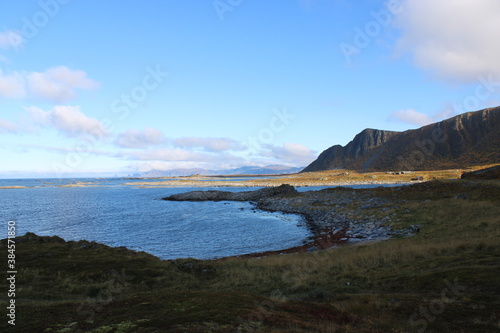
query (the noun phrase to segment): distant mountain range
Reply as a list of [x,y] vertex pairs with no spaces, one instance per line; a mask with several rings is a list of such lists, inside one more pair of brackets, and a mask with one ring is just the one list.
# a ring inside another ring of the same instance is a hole
[[496,107],[473,112],[465,113],[418,129],[401,132],[388,131],[373,129],[366,129],[356,135],[354,139],[345,146],[335,145],[322,152],[319,157],[301,172],[306,172],[339,169],[345,169],[371,171],[442,169],[443,168],[457,168],[478,165],[500,163],[500,107]]
[[185,169],[163,170],[151,170],[149,172],[133,175],[137,177],[172,177],[197,175],[258,175],[281,174],[299,173],[304,167],[291,167],[280,165],[270,165],[265,167],[253,166],[247,166],[225,170],[209,170],[197,168],[195,169]]

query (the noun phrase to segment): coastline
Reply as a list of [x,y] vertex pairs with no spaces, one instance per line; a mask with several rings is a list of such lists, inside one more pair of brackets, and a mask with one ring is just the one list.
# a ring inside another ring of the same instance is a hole
[[344,245],[348,245],[349,239],[347,238],[344,230],[339,230],[333,231],[327,228],[325,228],[314,235],[311,240],[302,245],[278,250],[267,251],[250,253],[246,254],[224,257],[213,260],[216,261],[221,261],[238,258],[241,259],[253,259],[271,256],[289,254],[318,251],[325,250]]
[[149,188],[147,187],[275,187],[285,183],[297,187],[336,186],[370,185],[407,184],[417,183],[424,181],[442,179],[459,179],[462,173],[471,169],[452,169],[450,170],[418,171],[372,172],[360,172],[349,170],[333,170],[317,172],[309,172],[293,174],[277,175],[261,175],[205,176],[197,175],[182,177],[170,177],[143,179],[134,179],[137,181],[124,183],[126,185]]
[[[476,168],[424,171],[367,172],[360,172],[349,170],[334,170],[318,172],[309,172],[294,174],[256,175],[239,175],[205,176],[197,175],[178,177],[140,178],[128,178],[128,177],[112,179],[118,186],[133,186],[139,188],[171,188],[194,187],[198,188],[237,187],[245,188],[258,187],[274,187],[285,183],[297,187],[321,187],[366,185],[411,184],[425,181],[443,179],[459,179],[462,173],[478,169]],[[18,180],[1,180],[0,189],[12,189],[55,187],[64,188],[105,187],[111,178],[72,178],[70,179],[61,179],[57,182],[42,182],[44,179],[24,180],[21,185]]]
[[257,209],[272,212],[278,212],[302,215],[314,235],[314,239],[301,246],[290,249],[284,249],[280,251],[271,251],[272,253],[297,252],[314,249],[323,249],[341,244],[364,241],[379,241],[388,239],[395,236],[406,237],[413,235],[418,231],[418,226],[412,226],[405,228],[395,228],[391,215],[398,207],[399,201],[382,198],[380,194],[395,194],[400,188],[353,189],[342,187],[337,187],[314,191],[298,192],[292,185],[284,184],[278,187],[266,188],[252,191],[232,192],[214,190],[202,191],[192,191],[172,195],[162,199],[169,201],[247,201],[253,203]]
[[[393,332],[406,332],[410,326],[409,319],[420,311],[446,305],[446,315],[434,317],[433,330],[443,332],[456,332],[465,327],[471,331],[498,332],[498,282],[500,185],[498,180],[465,179],[454,181],[431,181],[410,186],[363,189],[340,188],[304,192],[282,196],[289,210],[300,210],[300,202],[311,204],[311,212],[332,210],[354,220],[358,211],[365,216],[363,224],[389,217],[395,229],[405,229],[418,222],[421,231],[410,237],[396,237],[384,242],[365,240],[346,247],[340,241],[351,236],[349,230],[327,231],[323,239],[314,239],[302,246],[282,250],[209,260],[186,258],[175,260],[162,260],[148,253],[86,241],[68,241],[56,236],[51,237],[28,234],[16,238],[16,258],[22,270],[16,277],[16,283],[20,288],[16,304],[20,315],[14,332],[102,332],[163,331],[165,327],[178,332],[220,332],[251,330],[256,332],[289,331],[291,322],[304,332],[321,331],[315,328],[338,328],[347,332],[387,331],[387,327],[394,327]],[[315,250],[312,241],[322,241]],[[5,238],[0,244],[5,250],[7,246]],[[271,197],[262,201],[281,201]],[[449,287],[457,288],[455,294]]]

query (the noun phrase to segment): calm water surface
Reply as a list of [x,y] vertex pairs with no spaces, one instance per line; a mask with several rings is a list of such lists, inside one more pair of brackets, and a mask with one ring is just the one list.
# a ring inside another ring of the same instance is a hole
[[[0,186],[41,186],[22,189],[0,189],[0,219],[2,223],[12,220],[16,221],[18,236],[31,231],[39,235],[57,235],[67,240],[78,240],[83,239],[100,242],[112,246],[125,246],[131,249],[149,252],[163,259],[186,257],[205,259],[280,249],[300,245],[310,233],[301,217],[296,215],[265,212],[253,209],[252,204],[240,202],[168,202],[159,199],[172,194],[194,190],[194,188],[138,188],[122,185],[131,180],[117,180],[109,179],[97,180],[78,179],[78,181],[91,181],[101,186],[95,187],[56,187],[76,180],[0,180]],[[247,188],[223,188],[229,191],[250,190]]]
[[[128,179],[33,179],[13,180],[0,180],[0,186],[24,186],[29,188],[17,189],[0,189],[0,222],[6,226],[7,221],[16,221],[18,236],[30,232],[46,236],[57,235],[67,240],[78,240],[83,239],[100,242],[112,246],[125,246],[131,249],[145,251],[164,259],[187,257],[205,259],[282,249],[299,245],[311,234],[301,216],[289,214],[271,213],[255,210],[250,203],[238,202],[172,202],[159,200],[169,195],[194,190],[206,190],[211,188],[138,188],[124,184],[132,181]],[[77,182],[94,183],[97,187],[58,187]],[[229,191],[249,191],[257,188],[231,188],[214,188]],[[326,187],[302,187],[299,191],[319,190]],[[380,185],[359,185],[352,188],[375,187]],[[6,232],[0,238],[5,238]]]

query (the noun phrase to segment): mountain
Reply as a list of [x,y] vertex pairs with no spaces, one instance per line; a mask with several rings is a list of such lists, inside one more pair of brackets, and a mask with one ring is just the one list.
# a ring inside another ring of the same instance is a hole
[[409,130],[402,132],[387,131],[372,129],[365,129],[345,146],[335,145],[322,152],[319,157],[301,172],[306,172],[339,169],[345,169],[369,171],[441,169],[500,163],[500,107],[495,107],[474,112],[464,113],[448,119],[413,130]]
[[274,174],[286,174],[299,173],[304,167],[292,167],[280,165],[270,165],[263,167],[253,166],[249,166],[241,167],[236,169],[226,170],[226,175],[231,174],[259,175]]
[[145,177],[149,177],[153,178],[158,177],[167,177],[190,176],[195,174],[208,176],[213,175],[258,175],[281,174],[299,173],[304,167],[291,167],[280,165],[271,165],[262,167],[256,166],[245,166],[237,168],[224,170],[189,169],[158,170],[153,170],[134,176]]
[[162,170],[158,170],[154,169],[144,173],[140,174],[134,174],[135,177],[155,178],[162,177],[170,177],[189,176],[197,174],[204,175],[212,175],[212,173],[208,170],[197,168],[193,169],[182,169]]

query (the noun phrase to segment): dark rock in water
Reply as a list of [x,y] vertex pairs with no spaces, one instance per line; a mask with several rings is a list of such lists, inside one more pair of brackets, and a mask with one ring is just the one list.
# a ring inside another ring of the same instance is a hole
[[234,192],[212,190],[204,191],[195,191],[184,193],[176,194],[163,198],[163,200],[172,201],[258,201],[267,198],[293,195],[298,193],[294,187],[284,183],[283,185],[276,187],[265,188],[253,191],[248,191],[233,193]]
[[172,195],[163,199],[163,200],[174,201],[223,201],[231,199],[227,199],[232,195],[232,192],[222,191],[210,190],[205,191],[195,191],[183,193]]

